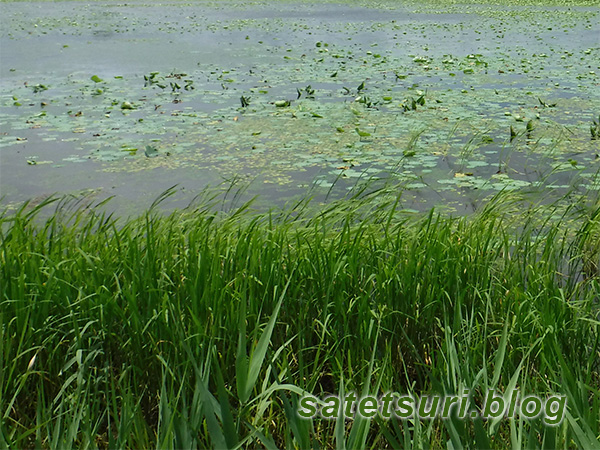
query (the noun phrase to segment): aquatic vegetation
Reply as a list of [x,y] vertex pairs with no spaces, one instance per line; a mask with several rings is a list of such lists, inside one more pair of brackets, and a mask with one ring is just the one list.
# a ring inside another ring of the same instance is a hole
[[240,98],[240,100],[242,108],[244,108],[250,105],[250,98],[242,95]]
[[[334,183],[345,158],[378,176],[423,180],[407,193],[421,211],[440,203],[461,211],[475,190],[491,195],[499,188],[543,184],[533,174],[562,173],[559,185],[574,186],[581,175],[592,176],[597,170],[595,155],[599,150],[589,123],[596,114],[598,53],[593,26],[599,14],[597,9],[569,6],[556,15],[551,8],[518,6],[522,2],[504,2],[504,6],[427,2],[348,5],[278,3],[274,6],[239,2],[226,15],[220,3],[204,3],[201,15],[197,5],[182,3],[159,6],[145,3],[104,7],[74,3],[47,6],[45,15],[22,13],[23,3],[5,3],[6,26],[1,35],[7,70],[3,77],[0,117],[7,131],[0,138],[3,167],[10,167],[0,181],[10,203],[46,192],[64,191],[94,184],[100,187],[108,176],[118,185],[127,185],[132,173],[153,172],[150,176],[165,183],[174,178],[194,191],[220,179],[236,176],[257,179],[253,191],[273,198],[296,196],[315,181],[324,186]],[[53,57],[42,68],[17,56],[23,42],[35,42],[37,50]],[[150,159],[140,152],[126,152],[121,148],[143,148],[153,141],[164,157]],[[406,149],[412,133],[425,127],[421,152]],[[462,165],[473,176],[458,186],[453,165]],[[571,157],[582,171],[564,171]],[[67,172],[72,183],[66,186],[56,174]],[[39,184],[24,183],[35,169]],[[504,166],[500,184],[492,167]],[[34,168],[26,163],[34,160],[51,162]],[[474,143],[484,133],[493,141]],[[370,137],[349,131],[359,129]]]
[[600,115],[597,122],[595,119],[590,127],[591,140],[595,140],[599,138],[600,138]]
[[[384,448],[594,448],[600,434],[600,272],[600,158],[598,6],[594,0],[439,0],[373,3],[362,0],[354,3],[324,2],[114,2],[2,2],[0,136],[2,211],[0,218],[0,440],[1,448]],[[469,388],[474,405],[491,389],[504,392],[516,386],[541,396],[553,392],[568,396],[568,413],[558,428],[522,418],[489,420],[301,420],[296,412],[301,394],[397,391],[413,394],[457,394]],[[176,182],[185,201],[199,196],[187,209],[168,191],[137,217],[145,202]],[[247,189],[201,190],[224,179],[247,181]],[[50,192],[77,192],[92,189],[88,197],[72,199],[48,196]]]
[[[600,210],[591,197],[564,208],[558,204],[538,204],[515,192],[500,194],[474,215],[457,219],[400,208],[402,189],[365,184],[343,199],[320,207],[306,198],[285,208],[258,212],[233,189],[222,195],[208,191],[188,208],[166,215],[159,212],[160,203],[169,200],[167,192],[143,216],[120,219],[105,212],[106,201],[95,207],[92,199],[46,199],[0,216],[0,424],[0,447],[215,448],[314,448],[445,447],[507,448],[511,446],[592,448],[599,433],[600,390],[599,265]],[[553,427],[528,419],[466,420],[301,420],[296,412],[300,396],[350,392],[384,393],[392,390],[417,395],[471,392],[470,402],[478,404],[489,389],[505,392],[515,387],[542,396],[552,392],[567,396],[568,411],[562,425]]]

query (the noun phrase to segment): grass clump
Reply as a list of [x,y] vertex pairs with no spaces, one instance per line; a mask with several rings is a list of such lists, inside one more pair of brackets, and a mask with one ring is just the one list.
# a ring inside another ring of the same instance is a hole
[[[53,200],[0,217],[0,447],[53,448],[383,448],[461,446],[482,448],[531,447],[592,447],[600,435],[599,246],[600,208],[574,206],[560,213],[551,206],[525,207],[509,195],[500,195],[475,216],[453,219],[434,214],[404,215],[397,209],[399,196],[380,191],[312,209],[307,201],[281,211],[255,212],[249,203],[225,213],[208,202],[163,216],[155,207],[139,218],[119,220],[97,208],[72,208],[69,202]],[[416,395],[460,393],[469,388],[476,404],[490,388],[503,392],[513,388],[542,396],[555,392],[568,396],[568,413],[561,425],[551,428],[538,419],[464,420],[301,420],[295,412],[302,394],[403,392]],[[42,219],[41,214],[57,205],[56,211]]]

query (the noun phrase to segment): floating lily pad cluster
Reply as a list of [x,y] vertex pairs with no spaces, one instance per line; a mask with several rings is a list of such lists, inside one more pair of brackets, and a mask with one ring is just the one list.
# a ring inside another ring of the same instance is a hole
[[[505,189],[520,189],[546,185],[571,187],[577,179],[583,190],[596,188],[592,176],[597,170],[600,49],[593,46],[593,21],[599,10],[571,8],[566,15],[552,15],[549,9],[472,6],[461,12],[418,6],[419,13],[401,6],[389,9],[310,5],[315,14],[302,14],[286,3],[268,11],[261,5],[236,4],[232,17],[224,14],[221,6],[165,5],[110,5],[102,23],[106,34],[89,23],[86,31],[78,3],[72,11],[54,9],[49,17],[21,15],[19,7],[11,3],[6,21],[14,27],[1,38],[9,53],[26,39],[23,32],[34,23],[34,37],[41,25],[54,32],[88,36],[90,49],[100,48],[106,40],[123,49],[147,51],[156,40],[143,32],[149,30],[172,43],[173,55],[156,52],[156,62],[85,72],[72,60],[72,71],[63,76],[49,71],[24,71],[16,63],[2,83],[0,118],[8,126],[0,139],[3,163],[14,165],[14,176],[33,170],[50,179],[54,168],[73,164],[74,170],[125,174],[159,168],[176,171],[183,168],[209,170],[227,177],[240,175],[293,191],[312,185],[349,187],[361,178],[395,179],[411,192],[416,204],[465,199]],[[177,57],[179,45],[185,49],[190,38],[209,41],[211,34],[223,50],[218,61],[207,61],[189,52],[183,64]],[[322,8],[333,13],[342,7],[352,21],[317,14]],[[189,14],[178,29],[171,20],[180,10]],[[144,21],[144,15],[164,11],[164,21]],[[84,44],[71,42],[56,51],[67,53]],[[131,17],[126,28],[121,21],[125,13]]]

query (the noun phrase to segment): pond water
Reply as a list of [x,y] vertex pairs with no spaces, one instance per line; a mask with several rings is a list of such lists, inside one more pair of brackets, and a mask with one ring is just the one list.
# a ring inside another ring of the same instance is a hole
[[236,179],[249,183],[248,195],[259,194],[264,205],[281,204],[310,190],[317,195],[341,195],[361,180],[396,182],[404,189],[403,207],[420,211],[436,205],[454,212],[470,211],[501,189],[529,190],[551,195],[569,190],[583,195],[597,191],[600,147],[600,8],[493,7],[482,5],[439,7],[401,3],[354,4],[274,2],[31,2],[1,3],[0,68],[0,187],[2,205],[11,207],[26,199],[57,193],[93,192],[99,198],[115,195],[115,206],[131,213],[148,206],[162,191],[177,183],[180,203],[190,199],[205,187]]

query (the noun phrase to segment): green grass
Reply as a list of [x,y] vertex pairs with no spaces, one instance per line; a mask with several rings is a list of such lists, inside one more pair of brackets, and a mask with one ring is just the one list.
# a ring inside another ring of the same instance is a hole
[[[500,194],[476,215],[455,219],[435,215],[404,215],[396,208],[400,193],[365,193],[317,208],[307,200],[281,211],[257,212],[248,204],[222,212],[213,198],[167,216],[154,207],[141,217],[125,220],[62,199],[33,206],[0,217],[0,448],[407,448],[461,448],[593,448],[600,436],[600,355],[599,304],[600,207],[578,203],[562,211],[551,206],[527,206],[512,194]],[[318,395],[345,392],[459,393],[471,388],[474,402],[480,402],[490,387],[502,392],[512,387],[542,396],[553,392],[568,396],[569,415],[557,428],[519,418],[499,421],[300,420],[294,412],[303,391]]]

